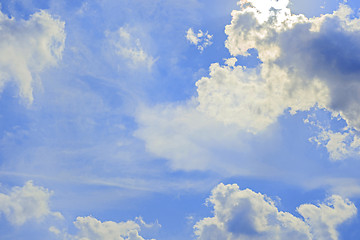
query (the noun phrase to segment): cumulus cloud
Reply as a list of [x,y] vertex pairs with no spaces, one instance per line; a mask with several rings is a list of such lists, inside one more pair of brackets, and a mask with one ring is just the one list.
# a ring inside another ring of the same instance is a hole
[[[255,68],[247,68],[243,66],[236,66],[236,58],[229,58],[223,66],[218,63],[211,64],[209,77],[204,77],[196,83],[199,103],[198,109],[212,117],[227,124],[235,124],[249,132],[258,133],[277,121],[278,117],[289,110],[292,115],[299,111],[308,111],[314,106],[325,109],[344,119],[352,132],[357,133],[360,128],[360,84],[358,80],[360,76],[360,19],[353,16],[350,8],[345,5],[340,5],[339,9],[332,13],[313,18],[292,14],[288,6],[289,0],[274,1],[249,0],[239,2],[242,9],[233,11],[231,24],[225,27],[225,32],[228,36],[225,44],[234,57],[239,55],[248,56],[251,49],[256,49],[261,63]],[[346,134],[328,132],[323,134],[323,140],[334,139],[328,142],[328,148],[333,158],[341,158],[333,150],[337,144],[333,141],[344,142],[341,138],[349,138]],[[343,151],[347,151],[345,147],[354,149],[353,145],[342,146]],[[345,156],[350,154],[340,154]]]
[[152,65],[155,63],[156,59],[155,59],[145,51],[142,45],[140,38],[138,38],[133,34],[131,29],[127,27],[120,27],[117,31],[113,32],[106,32],[106,35],[109,40],[110,44],[112,45],[115,50],[115,54],[123,58],[127,64],[129,66],[133,68],[139,68],[144,67],[151,70]]
[[215,63],[210,66],[210,76],[202,78],[196,83],[199,103],[198,110],[226,124],[232,124],[236,125],[242,129],[250,132],[257,133],[265,129],[276,121],[278,117],[290,106],[293,111],[300,110],[305,110],[311,107],[315,101],[322,99],[324,95],[327,96],[327,91],[321,82],[317,81],[301,88],[294,88],[290,93],[288,90],[294,87],[288,77],[288,73],[280,68],[264,66],[257,69],[253,69],[234,65],[236,59],[232,58],[227,60],[225,66]]
[[189,42],[197,47],[200,52],[203,52],[204,49],[209,46],[212,45],[212,41],[211,40],[213,36],[208,33],[207,31],[205,32],[204,32],[201,30],[198,31],[198,33],[195,33],[192,28],[189,28],[187,32],[187,33],[186,37]]
[[30,16],[29,20],[17,20],[13,18],[9,18],[0,11],[0,33],[1,37],[0,42],[0,89],[2,90],[6,82],[11,81],[15,81],[19,89],[19,95],[32,103],[33,99],[33,88],[34,80],[39,78],[39,73],[48,67],[56,65],[61,58],[64,49],[65,37],[64,27],[65,23],[53,17],[45,11],[40,11]]
[[58,218],[62,218],[62,215],[58,212],[51,212],[49,205],[49,199],[52,193],[48,190],[42,187],[33,185],[32,181],[28,181],[23,187],[14,187],[8,194],[0,193],[0,213],[4,215],[9,222],[15,225],[21,225],[28,221],[33,220],[41,220],[48,216],[54,216]]
[[256,193],[249,189],[241,190],[236,184],[230,185],[220,184],[214,188],[208,202],[212,204],[214,208],[214,216],[202,219],[194,227],[195,233],[198,239],[210,240],[213,239],[226,239],[230,240],[243,239],[255,240],[260,239],[316,239],[323,240],[327,239],[338,240],[338,235],[336,229],[337,226],[355,215],[357,210],[353,203],[336,195],[331,196],[326,203],[317,206],[310,204],[301,205],[297,210],[304,218],[305,220],[299,218],[287,212],[279,211],[272,200],[266,196],[260,193]]
[[79,230],[76,235],[72,235],[53,226],[48,230],[56,235],[61,236],[65,239],[72,240],[145,240],[143,237],[139,235],[139,230],[140,232],[142,226],[148,228],[154,227],[154,224],[147,224],[139,217],[139,223],[132,221],[121,222],[107,221],[102,222],[91,216],[86,217],[78,217],[74,223],[75,227]]
[[[180,167],[181,157],[185,161],[186,152],[192,152],[197,145],[191,143],[194,138],[189,132],[194,133],[198,127],[208,134],[212,127],[205,124],[198,126],[187,122],[195,122],[199,119],[213,119],[241,133],[245,131],[254,134],[263,133],[285,113],[295,114],[300,111],[309,111],[315,106],[319,109],[324,109],[345,120],[349,130],[342,132],[329,129],[311,140],[327,148],[331,159],[336,160],[358,155],[359,150],[360,106],[359,58],[360,20],[354,16],[346,5],[340,5],[339,9],[332,13],[313,18],[308,18],[300,14],[292,14],[288,6],[289,0],[248,0],[239,2],[240,9],[232,12],[232,22],[224,29],[227,35],[226,46],[233,57],[226,59],[224,64],[214,62],[209,69],[209,76],[203,77],[196,82],[197,96],[179,106],[174,104],[174,109],[169,105],[155,107],[154,112],[160,112],[169,121],[159,126],[151,118],[147,119],[140,115],[137,119],[141,126],[136,135],[145,140],[149,151],[159,156],[175,160]],[[173,129],[183,129],[176,136],[183,141],[176,141],[189,145],[174,144],[178,147],[160,147],[157,136],[163,136],[155,131],[161,131],[171,124]],[[237,57],[250,55],[253,49],[257,51],[260,64],[253,68],[237,65]],[[196,148],[195,156],[201,167],[206,161],[200,160],[207,157],[203,149]],[[194,44],[199,44],[199,40],[193,30],[189,29],[187,38]],[[176,117],[180,110],[188,117]],[[192,121],[187,119],[193,117]]]
[[326,203],[320,204],[317,206],[310,204],[304,204],[300,206],[297,210],[305,219],[305,220],[310,227],[314,239],[324,240],[327,239],[337,240],[339,235],[336,229],[337,226],[349,219],[357,214],[357,209],[353,203],[346,199],[344,199],[338,195],[333,195],[327,199]]

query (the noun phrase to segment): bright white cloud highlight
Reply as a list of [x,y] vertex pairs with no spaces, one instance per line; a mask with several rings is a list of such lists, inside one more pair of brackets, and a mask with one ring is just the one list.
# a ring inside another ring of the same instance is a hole
[[33,220],[41,220],[48,216],[54,216],[58,218],[62,218],[62,215],[58,212],[51,212],[49,205],[49,199],[52,193],[48,190],[42,187],[33,185],[32,181],[28,181],[23,187],[16,187],[12,188],[8,194],[0,193],[0,213],[5,216],[7,220],[11,223],[15,225],[21,225],[28,221]]
[[202,240],[208,240],[225,239],[230,240],[247,239],[251,240],[262,239],[295,239],[299,240],[303,239],[334,240],[338,239],[336,227],[356,214],[357,210],[353,203],[343,199],[339,196],[335,195],[329,198],[325,204],[320,204],[317,206],[310,204],[301,205],[297,210],[306,220],[298,218],[287,212],[279,211],[271,199],[260,193],[256,193],[249,189],[241,190],[236,184],[230,185],[220,184],[214,188],[208,202],[214,206],[214,216],[200,220],[194,227],[197,239]]
[[61,58],[65,42],[65,34],[64,29],[65,23],[53,17],[45,11],[40,11],[30,16],[29,20],[17,20],[13,18],[9,18],[4,14],[0,12],[0,33],[1,37],[0,42],[0,90],[2,90],[6,82],[11,81],[15,81],[19,89],[19,95],[32,103],[33,99],[33,85],[35,80],[39,78],[38,74],[48,67],[56,65]]
[[210,40],[214,37],[207,32],[204,32],[201,30],[198,31],[198,33],[195,33],[192,28],[189,28],[187,32],[187,33],[186,37],[189,42],[197,47],[200,52],[203,52],[204,49],[209,46],[212,45],[212,41]]
[[305,110],[311,107],[316,101],[321,99],[328,94],[327,90],[320,81],[316,81],[306,86],[294,87],[289,77],[287,72],[278,67],[274,67],[264,66],[258,69],[253,69],[240,66],[234,66],[234,61],[230,62],[228,58],[226,63],[231,65],[226,65],[222,66],[217,63],[210,65],[210,77],[204,77],[196,83],[198,94],[199,110],[226,124],[233,124],[244,130],[255,133],[263,130],[276,121],[286,108],[291,107],[292,111]]

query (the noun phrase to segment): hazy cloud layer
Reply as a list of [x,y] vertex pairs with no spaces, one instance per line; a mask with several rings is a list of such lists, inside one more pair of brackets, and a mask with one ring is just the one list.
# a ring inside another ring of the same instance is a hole
[[64,49],[65,37],[64,27],[65,23],[53,17],[45,11],[40,11],[30,16],[29,20],[18,20],[13,18],[9,18],[4,14],[0,12],[0,33],[1,37],[0,44],[0,91],[8,81],[15,81],[19,89],[19,95],[32,103],[33,99],[33,88],[35,83],[40,84],[38,74],[48,67],[56,65],[61,58]]
[[129,67],[137,69],[138,68],[144,68],[150,70],[152,66],[156,60],[144,50],[140,39],[135,36],[134,35],[129,27],[120,27],[117,31],[113,32],[105,32],[111,46],[115,49],[115,54],[125,59],[125,62]]
[[[45,220],[45,217],[52,216],[60,219],[64,218],[60,212],[54,212],[50,210],[50,198],[52,192],[40,186],[36,186],[29,180],[23,187],[13,187],[8,194],[0,193],[0,216],[4,215],[8,221],[12,224],[20,226],[27,222]],[[139,235],[140,228],[159,228],[162,226],[158,223],[148,224],[140,217],[136,218],[135,221],[118,222],[108,221],[102,222],[91,216],[86,217],[77,217],[74,224],[78,231],[77,235],[73,235],[67,232],[66,228],[61,228],[57,226],[50,226],[49,231],[61,239],[82,240],[144,240],[144,238]],[[41,224],[45,225],[50,223],[41,222]]]
[[279,211],[272,200],[266,196],[260,193],[256,193],[249,189],[241,190],[236,184],[230,185],[220,184],[214,188],[208,202],[214,206],[214,216],[202,219],[194,226],[195,232],[199,240],[207,240],[226,239],[230,240],[245,239],[253,240],[260,239],[314,239],[323,240],[327,239],[338,240],[338,235],[336,228],[337,226],[355,215],[357,210],[354,204],[336,195],[331,196],[326,203],[320,204],[317,206],[310,204],[303,204],[297,210],[306,220],[296,217],[290,213]]

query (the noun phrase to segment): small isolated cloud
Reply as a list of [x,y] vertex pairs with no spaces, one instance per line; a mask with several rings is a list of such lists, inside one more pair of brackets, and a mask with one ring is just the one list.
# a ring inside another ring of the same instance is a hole
[[150,55],[145,51],[139,38],[136,37],[129,28],[124,27],[120,27],[117,31],[113,32],[106,32],[106,36],[107,36],[113,48],[114,48],[115,54],[123,58],[127,64],[129,66],[133,68],[142,68],[151,69],[156,60]]
[[65,239],[70,240],[146,240],[141,236],[139,234],[142,226],[146,228],[154,227],[154,224],[146,224],[140,217],[139,223],[132,221],[121,222],[107,221],[102,222],[91,216],[86,217],[77,217],[74,223],[75,227],[78,229],[78,233],[76,235],[72,235],[53,226],[49,227],[49,231],[56,235],[61,236]]
[[[360,156],[360,140],[359,133],[356,129],[348,127],[349,126],[344,127],[339,130],[332,130],[330,124],[326,124],[317,119],[316,113],[308,115],[304,122],[310,125],[314,128],[317,133],[317,135],[310,138],[309,141],[317,144],[318,146],[325,147],[329,154],[329,158],[334,161],[343,160],[350,157],[359,158]],[[331,116],[332,120],[337,122],[339,121],[338,117]]]
[[214,208],[214,216],[202,219],[194,226],[196,237],[200,240],[209,240],[226,239],[230,240],[245,239],[258,240],[286,239],[309,240],[313,239],[324,240],[337,240],[338,238],[336,227],[345,221],[356,215],[357,209],[353,203],[336,195],[331,196],[326,202],[317,206],[310,204],[305,204],[298,207],[297,211],[302,215],[304,219],[296,217],[290,213],[279,211],[272,200],[266,196],[260,193],[256,193],[249,189],[241,190],[236,184],[230,185],[220,184],[214,188],[208,202],[212,204]]
[[8,194],[0,193],[0,213],[4,215],[9,222],[15,225],[21,225],[28,221],[33,220],[41,220],[48,216],[54,216],[62,219],[62,215],[58,212],[51,212],[49,205],[49,199],[52,193],[48,190],[42,187],[33,185],[32,181],[28,181],[23,187],[16,187],[12,188]]
[[209,46],[212,45],[212,41],[211,40],[213,37],[213,35],[211,35],[207,32],[208,31],[204,32],[201,30],[198,31],[198,33],[195,33],[192,28],[189,28],[187,32],[187,33],[186,37],[189,42],[197,47],[200,52],[203,52],[204,49]]
[[4,14],[0,12],[0,90],[2,90],[6,82],[11,81],[15,81],[19,89],[19,95],[32,103],[33,99],[33,89],[34,79],[38,79],[38,74],[48,67],[56,65],[61,58],[65,42],[65,34],[64,29],[65,23],[53,17],[45,11],[40,11],[30,16],[29,20],[17,20],[13,18],[9,18]]

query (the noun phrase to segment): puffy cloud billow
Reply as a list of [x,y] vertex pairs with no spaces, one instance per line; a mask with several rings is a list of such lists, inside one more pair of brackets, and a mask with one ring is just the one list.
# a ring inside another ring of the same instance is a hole
[[[35,221],[39,222],[43,225],[49,224],[55,222],[50,221],[47,223],[42,221],[49,217],[57,219],[65,220],[63,216],[60,212],[53,212],[50,208],[50,198],[53,192],[43,187],[34,185],[32,181],[27,181],[23,187],[16,186],[14,187],[6,193],[0,193],[0,217],[4,216],[11,224],[19,227],[27,222]],[[156,230],[160,228],[161,226],[158,222],[151,224],[146,223],[141,217],[137,217],[134,222],[131,220],[122,222],[106,221],[103,222],[91,216],[86,217],[77,217],[74,224],[78,231],[75,235],[71,234],[64,228],[49,225],[49,230],[53,235],[58,237],[58,239],[75,240],[145,240],[139,233],[143,228]]]
[[34,185],[32,181],[28,181],[23,187],[16,187],[12,188],[8,194],[0,193],[0,215],[4,215],[9,222],[15,225],[22,225],[26,222],[32,220],[41,220],[48,216],[54,216],[58,218],[62,218],[62,215],[58,212],[51,212],[49,205],[49,200],[52,193],[48,190],[42,187]]
[[56,65],[62,57],[62,53],[64,49],[65,39],[64,22],[54,18],[45,11],[40,11],[30,16],[29,20],[18,20],[14,18],[10,18],[1,12],[0,13],[0,91],[4,88],[5,83],[9,81],[14,81],[19,89],[19,96],[28,100],[31,104],[33,100],[33,85],[35,80],[39,78],[39,74],[48,67]]
[[288,110],[293,114],[299,111],[309,110],[314,106],[331,111],[334,116],[339,115],[356,133],[360,128],[360,61],[360,19],[356,18],[349,7],[342,4],[336,12],[318,17],[308,18],[303,15],[293,15],[288,7],[289,0],[274,1],[249,0],[239,2],[241,9],[233,11],[231,24],[225,27],[225,32],[228,36],[226,46],[234,57],[242,55],[246,56],[250,54],[249,50],[256,49],[261,63],[255,68],[247,68],[243,66],[236,66],[236,58],[228,59],[223,67],[217,63],[211,64],[209,77],[204,77],[196,83],[198,92],[199,110],[227,124],[236,124],[241,128],[254,133],[261,131],[277,121],[278,117]]
[[74,223],[75,227],[78,229],[78,233],[76,235],[72,235],[53,226],[49,228],[49,231],[62,238],[62,239],[77,240],[146,240],[141,236],[139,235],[142,225],[146,227],[151,226],[149,227],[153,227],[153,225],[146,224],[141,218],[140,220],[140,224],[134,221],[128,220],[130,221],[122,222],[106,221],[102,222],[91,216],[86,217],[77,217]]
[[318,206],[311,204],[304,204],[296,209],[302,215],[304,219],[296,217],[290,213],[279,211],[272,200],[266,196],[260,193],[256,193],[249,189],[240,190],[237,184],[229,185],[220,184],[214,188],[208,202],[212,204],[214,208],[214,216],[202,219],[194,227],[197,239],[202,240],[220,239],[235,240],[240,239],[244,240],[269,239],[287,239],[308,240],[312,239],[323,240],[338,240],[338,235],[336,228],[337,226],[354,216],[357,212],[355,205],[348,200],[336,195],[331,196],[326,203],[319,204]]

